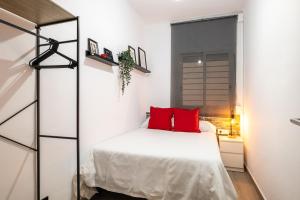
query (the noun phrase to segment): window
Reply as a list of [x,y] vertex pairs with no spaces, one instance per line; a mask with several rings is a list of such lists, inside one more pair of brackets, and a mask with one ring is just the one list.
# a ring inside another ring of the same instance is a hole
[[204,53],[200,54],[190,54],[182,55],[182,72],[180,76],[181,81],[180,102],[180,107],[190,108],[195,107],[201,107],[201,113],[205,115],[222,116],[229,116],[232,106],[231,104],[234,100],[234,85],[235,80],[233,68],[230,68],[231,56],[227,53]]
[[172,64],[171,97],[171,102],[172,106],[177,107],[191,108],[200,107],[202,116],[220,116],[229,117],[235,104],[235,83],[236,85],[235,68],[236,36],[236,15],[230,17],[220,18],[209,20],[176,24],[172,24]]

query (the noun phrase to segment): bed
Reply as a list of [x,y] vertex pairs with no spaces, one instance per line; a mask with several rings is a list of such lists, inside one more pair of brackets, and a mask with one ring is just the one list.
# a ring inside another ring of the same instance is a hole
[[93,147],[89,161],[81,167],[81,175],[85,184],[89,187],[99,187],[114,192],[121,193],[135,197],[145,198],[151,200],[226,200],[237,199],[236,192],[229,176],[221,160],[216,136],[214,127],[210,125],[210,130],[203,131],[199,134],[148,129],[145,126],[100,143]]

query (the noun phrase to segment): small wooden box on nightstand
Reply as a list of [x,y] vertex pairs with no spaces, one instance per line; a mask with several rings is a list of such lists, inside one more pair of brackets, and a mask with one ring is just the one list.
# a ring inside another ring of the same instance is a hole
[[244,172],[244,155],[243,144],[243,140],[241,137],[237,137],[231,138],[227,136],[219,136],[219,141],[221,157],[225,167],[229,170],[231,171],[235,171]]

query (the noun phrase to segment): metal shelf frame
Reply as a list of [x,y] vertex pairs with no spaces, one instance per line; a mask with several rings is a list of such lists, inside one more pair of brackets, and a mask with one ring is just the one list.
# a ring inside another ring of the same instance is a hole
[[[26,149],[36,152],[37,159],[36,164],[36,198],[40,200],[41,198],[41,138],[71,140],[76,141],[76,157],[77,189],[77,200],[80,200],[80,130],[80,112],[80,89],[79,91],[80,83],[80,70],[79,66],[80,60],[80,36],[79,21],[79,17],[75,17],[70,19],[56,21],[48,23],[36,25],[36,33],[30,31],[11,23],[4,20],[0,19],[0,23],[4,24],[11,27],[27,33],[32,35],[36,37],[36,56],[40,55],[40,47],[50,45],[48,44],[41,44],[40,40],[42,39],[48,41],[50,39],[39,34],[42,27],[50,26],[70,22],[76,22],[76,29],[77,35],[76,39],[68,40],[59,42],[60,44],[73,43],[77,43],[76,50],[76,59],[77,63],[76,70],[76,136],[74,137],[55,136],[49,135],[45,135],[41,134],[41,114],[40,116],[41,109],[40,105],[41,99],[40,92],[41,88],[40,85],[41,81],[41,77],[40,70],[47,69],[57,69],[64,68],[68,69],[70,68],[63,65],[39,66],[32,66],[36,71],[36,99],[0,123],[0,126],[4,124],[31,106],[36,105],[36,147],[34,148],[12,139],[5,136],[0,135],[0,138],[6,141]],[[47,196],[41,200],[47,200],[50,198]]]

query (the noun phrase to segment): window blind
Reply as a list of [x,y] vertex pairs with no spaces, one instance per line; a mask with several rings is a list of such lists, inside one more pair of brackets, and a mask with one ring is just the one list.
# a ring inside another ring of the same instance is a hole
[[201,114],[205,116],[220,116],[229,117],[234,106],[235,102],[235,62],[236,40],[236,16],[233,16],[224,18],[179,24],[172,25],[172,64],[171,97],[171,102],[172,106],[177,107],[191,108],[198,107],[201,109]]
[[232,99],[234,95],[232,89],[234,84],[233,79],[234,81],[234,72],[231,71],[230,64],[230,55],[227,53],[213,53],[208,54],[204,53],[202,54],[195,54],[183,55],[182,58],[181,95],[181,107],[191,108],[193,107],[197,107],[201,108],[201,113],[219,116],[228,116],[230,115]]

